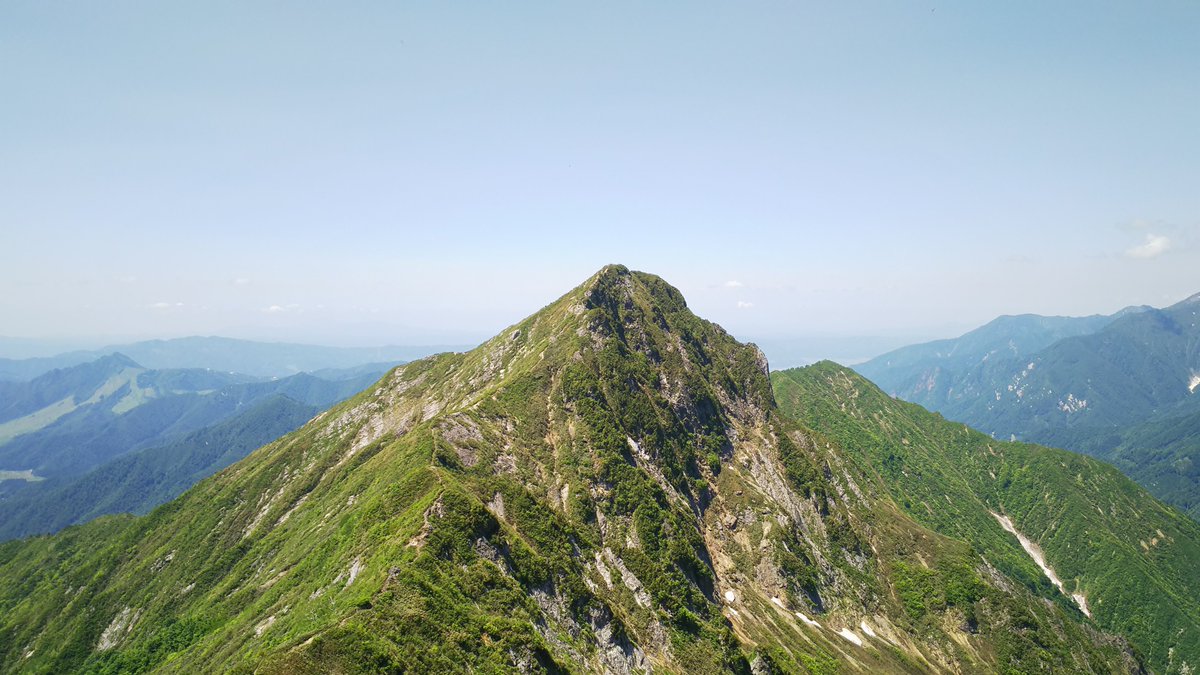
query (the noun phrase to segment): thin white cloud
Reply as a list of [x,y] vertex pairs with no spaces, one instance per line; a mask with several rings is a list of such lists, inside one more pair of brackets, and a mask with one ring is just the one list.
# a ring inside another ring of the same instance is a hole
[[250,284],[250,280],[246,278],[237,278],[233,280],[233,284],[237,286],[242,286]]
[[269,313],[281,313],[286,311],[285,307],[278,305],[271,305],[263,310],[264,312]]
[[748,309],[754,307],[754,303],[752,302],[738,300],[736,304],[738,309]]
[[728,288],[740,288],[744,286],[743,282],[736,280],[732,280],[725,282],[724,286]]
[[148,306],[153,309],[163,310],[177,308],[182,308],[185,304],[181,302],[156,302]]
[[1163,235],[1148,233],[1143,243],[1126,250],[1125,254],[1129,257],[1137,259],[1149,259],[1157,257],[1168,250],[1171,246],[1171,242],[1169,238]]

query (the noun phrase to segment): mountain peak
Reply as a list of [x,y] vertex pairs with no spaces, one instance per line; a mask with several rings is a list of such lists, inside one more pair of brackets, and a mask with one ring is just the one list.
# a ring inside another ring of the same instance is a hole
[[124,367],[141,368],[140,364],[128,356],[120,352],[114,352],[97,359],[96,363],[100,365],[115,367]]
[[[862,672],[942,671],[993,663],[1000,634],[1009,653],[1029,654],[1028,669],[1114,671],[1115,648],[1096,643],[1054,606],[1033,599],[1023,585],[992,582],[966,545],[939,537],[898,512],[869,471],[778,411],[761,352],[690,312],[681,293],[657,276],[610,264],[558,299],[469,352],[440,354],[396,368],[371,388],[201,484],[170,505],[139,521],[103,521],[72,536],[98,542],[74,567],[62,570],[60,548],[35,541],[28,552],[0,559],[0,573],[32,581],[0,586],[0,635],[26,651],[0,649],[0,671],[18,667],[55,672],[169,665],[176,669],[293,672],[355,671],[368,662],[380,669],[437,672],[460,670],[627,672],[802,672],[809,663],[828,671],[837,660]],[[917,629],[897,589],[916,580],[937,589],[943,575],[964,592]],[[1037,645],[1005,631],[1015,621],[1010,605],[1063,628]],[[987,611],[974,629],[986,642],[959,640],[966,609],[982,602]],[[92,607],[86,626],[78,625],[77,596]],[[177,654],[153,647],[169,641]]]
[[686,302],[680,292],[660,277],[646,272],[633,271],[623,265],[611,264],[603,267],[590,277],[583,283],[564,297],[578,296],[583,302],[585,310],[600,309],[613,310],[619,307],[634,304],[635,295],[641,298],[641,304],[659,305],[662,310],[686,309]]
[[55,369],[38,376],[34,381],[53,381],[64,377],[89,379],[100,378],[97,383],[108,377],[130,368],[141,369],[141,365],[129,357],[119,352],[113,352],[99,357],[91,361]]
[[606,264],[590,277],[583,285],[589,287],[605,282],[611,282],[633,274],[629,268],[622,264]]
[[[753,408],[773,408],[766,358],[756,346],[740,344],[720,327],[691,313],[681,292],[656,275],[630,270],[622,265],[607,265],[558,299],[461,356],[456,375],[448,384],[457,390],[444,397],[466,407],[485,396],[494,387],[504,386],[526,376],[558,377],[559,372],[590,364],[592,376],[615,387],[612,378],[623,378],[622,386],[641,379],[641,386],[652,389],[675,388],[675,399],[686,399],[704,378],[716,383],[738,382],[737,391],[726,392],[734,398],[753,392]],[[637,363],[639,374],[632,376],[627,359]]]

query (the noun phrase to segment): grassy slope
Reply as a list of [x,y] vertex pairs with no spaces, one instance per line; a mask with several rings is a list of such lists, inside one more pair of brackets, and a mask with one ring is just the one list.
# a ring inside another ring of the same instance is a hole
[[1188,414],[1165,417],[1148,423],[1121,430],[1116,443],[1098,443],[1091,448],[1080,448],[1108,460],[1161,499],[1179,508],[1196,520],[1200,522],[1200,411]]
[[[748,672],[752,664],[794,672],[920,672],[955,667],[966,670],[1121,672],[1130,667],[1119,645],[1097,634],[1061,606],[1048,605],[984,565],[969,545],[932,533],[899,511],[870,469],[846,461],[837,445],[777,414],[759,353],[689,313],[678,293],[657,278],[608,267],[584,286],[470,353],[429,358],[395,370],[369,390],[215,476],[142,519],[106,518],[59,534],[0,547],[0,669],[38,672],[240,671],[306,672],[547,670],[592,671],[642,665],[675,672]],[[883,635],[854,647],[833,631],[858,629],[867,620]],[[808,628],[770,598],[819,618],[824,628]]]
[[994,564],[1044,594],[1066,604],[988,511],[1007,514],[1021,531],[1038,543],[1069,591],[1085,593],[1098,624],[1128,636],[1155,669],[1162,671],[1185,660],[1193,666],[1200,661],[1200,609],[1194,599],[1200,596],[1200,526],[1156,500],[1109,465],[1076,454],[1025,444],[1000,442],[915,406],[890,398],[867,380],[835,364],[823,363],[811,367],[774,373],[773,382],[781,408],[839,440],[849,452],[881,474],[896,500],[912,517],[938,531],[972,543]]
[[1200,366],[1200,334],[1195,330],[1200,304],[1191,298],[1168,308],[1125,313],[1080,335],[1043,333],[1042,338],[1056,338],[1018,356],[1001,349],[993,353],[970,349],[969,337],[991,336],[992,347],[1010,339],[1020,343],[1029,333],[1016,323],[997,320],[958,339],[903,348],[855,368],[887,391],[993,435],[1075,450],[1111,462],[1153,494],[1196,518],[1200,517],[1200,445],[1196,431],[1200,424],[1200,398],[1188,391],[1190,379]]

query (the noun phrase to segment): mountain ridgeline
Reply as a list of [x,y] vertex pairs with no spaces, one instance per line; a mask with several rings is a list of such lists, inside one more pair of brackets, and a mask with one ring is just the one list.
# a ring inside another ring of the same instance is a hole
[[129,510],[140,514],[182,493],[194,483],[299,426],[321,410],[355,394],[377,379],[387,369],[346,373],[346,378],[326,379],[303,373],[280,379],[267,380],[205,369],[152,370],[118,353],[83,364],[51,371],[28,382],[0,382],[0,540],[49,532],[105,514]]
[[[1002,316],[957,338],[938,340],[899,348],[860,364],[855,369],[889,392],[895,392],[905,399],[933,409],[953,396],[963,380],[982,377],[978,373],[1013,359],[1019,359],[1045,348],[1062,339],[1094,333],[1113,321],[1120,314],[1111,316],[1096,315],[1084,317],[1043,316],[1030,314]],[[1121,313],[1133,313],[1137,308],[1128,308]]]
[[0,540],[56,531],[73,524],[84,522],[101,515],[127,512],[142,514],[182,493],[197,482],[247,455],[253,450],[299,427],[319,412],[321,408],[296,401],[283,394],[272,394],[248,406],[242,411],[211,425],[154,446],[120,455],[79,476],[53,478],[13,488],[0,503]]
[[261,342],[220,337],[193,336],[166,340],[152,340],[109,346],[93,350],[77,350],[56,355],[20,359],[0,358],[0,387],[4,381],[28,381],[53,370],[68,368],[116,354],[154,370],[207,368],[215,371],[246,374],[258,377],[285,377],[305,372],[332,379],[344,379],[341,374],[320,372],[356,368],[364,364],[392,366],[450,348],[453,345],[399,346],[360,348]]
[[[942,534],[969,542],[983,557],[1015,579],[1060,602],[1073,603],[1106,630],[1128,636],[1157,672],[1186,672],[1184,662],[1194,668],[1200,640],[1200,525],[1155,499],[1111,466],[1078,454],[1024,443],[1002,442],[912,404],[893,399],[854,371],[826,362],[805,368],[772,373],[780,408],[840,443],[851,457],[877,470],[894,501],[916,520]],[[1020,545],[1022,536],[1034,547]]]
[[[902,348],[855,367],[888,392],[1002,438],[1014,438],[1072,449],[1112,462],[1159,497],[1200,519],[1200,298],[1200,293],[1165,309],[1131,308],[1111,317],[1055,318],[1025,316],[1022,325],[1000,319],[957,339]],[[1031,323],[1052,321],[1070,330],[1040,331],[1037,340],[1016,348]]]
[[[1169,521],[1170,512],[1112,512],[1112,522],[1086,521],[1108,546],[1119,531],[1162,530],[1148,554],[1119,573],[1153,591],[1169,580],[1178,592],[1146,629],[1117,621],[1126,598],[1094,579],[1096,556],[1058,562],[1056,544],[1045,551],[1090,606],[1094,619],[1044,578],[989,508],[1036,535],[1031,508],[1001,500],[961,503],[972,526],[955,529],[920,515],[875,461],[878,453],[841,429],[854,425],[879,432],[908,424],[909,411],[865,410],[827,419],[805,414],[807,396],[841,397],[839,389],[788,392],[789,407],[778,407],[763,355],[690,312],[679,292],[657,277],[611,265],[550,305],[470,352],[441,354],[398,367],[369,389],[206,480],[144,517],[108,517],[49,536],[0,545],[0,669],[33,672],[684,672],[688,673],[849,672],[1185,672],[1200,660],[1195,617],[1179,608],[1179,597],[1195,597],[1198,570],[1182,561],[1198,540],[1193,523]],[[1119,474],[1071,457],[1097,508],[1110,509],[1110,489],[1152,501]],[[922,456],[934,464],[960,460],[932,441]],[[1058,530],[1079,526],[1068,509],[1054,512]],[[1091,549],[1082,531],[1076,546]]]

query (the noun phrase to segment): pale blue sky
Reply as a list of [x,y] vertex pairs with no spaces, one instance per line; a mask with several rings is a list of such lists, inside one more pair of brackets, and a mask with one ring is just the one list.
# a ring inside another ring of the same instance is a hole
[[872,335],[927,337],[958,333],[1002,313],[1087,314],[1138,304],[1167,305],[1200,289],[1200,3],[1175,3],[553,3],[59,3],[10,1],[0,11],[0,335],[154,337],[200,334],[346,344],[476,341],[525,316],[612,261],[659,274],[682,289],[694,309],[743,338]]

